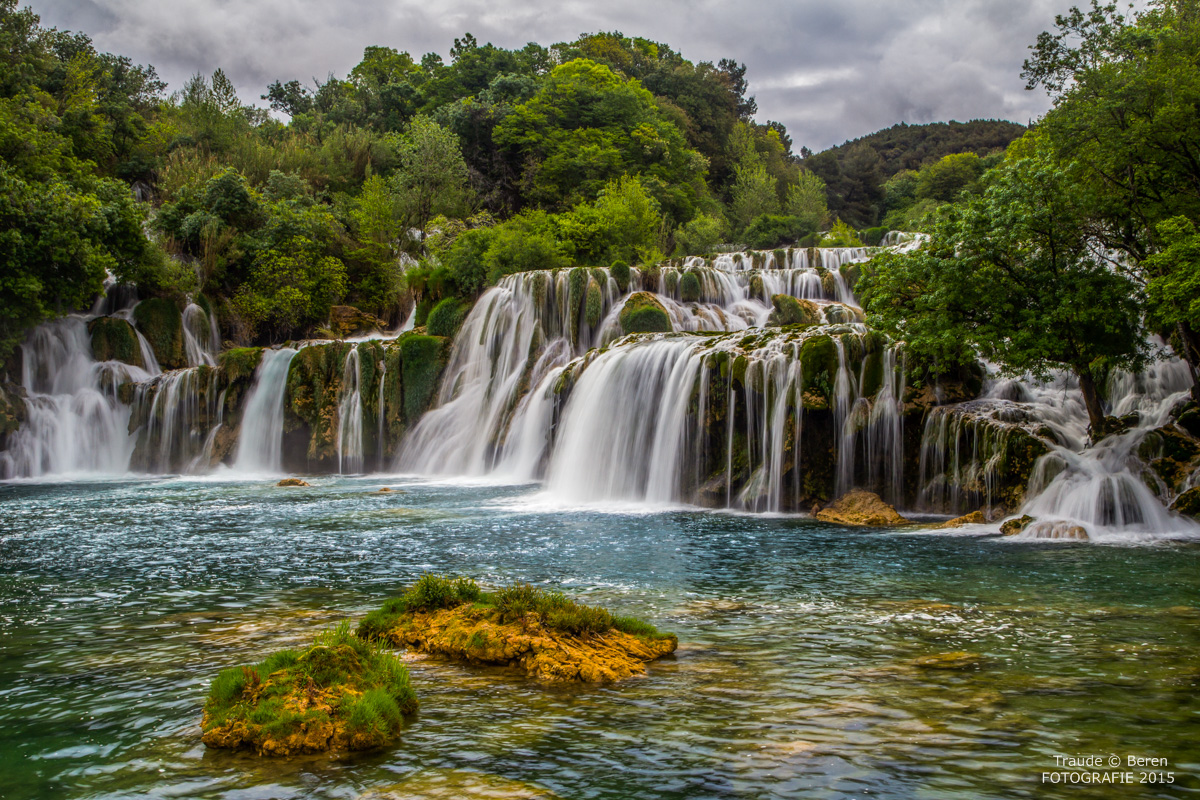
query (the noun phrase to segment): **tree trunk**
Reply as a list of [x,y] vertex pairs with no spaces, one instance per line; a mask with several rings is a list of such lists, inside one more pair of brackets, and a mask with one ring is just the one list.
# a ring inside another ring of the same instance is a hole
[[1179,336],[1183,359],[1188,366],[1192,382],[1191,394],[1193,401],[1200,403],[1200,343],[1190,325],[1181,322],[1177,324],[1177,335]]
[[1095,382],[1089,370],[1085,369],[1077,370],[1081,391],[1083,395],[1089,418],[1091,435],[1093,442],[1103,437],[1105,430],[1105,414],[1099,398]]

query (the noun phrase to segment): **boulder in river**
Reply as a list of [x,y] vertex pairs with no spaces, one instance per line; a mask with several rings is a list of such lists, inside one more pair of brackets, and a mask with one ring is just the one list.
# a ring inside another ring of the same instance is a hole
[[492,593],[485,593],[470,579],[425,575],[402,596],[388,601],[381,609],[371,613],[359,627],[359,636],[471,664],[511,666],[542,681],[610,683],[645,671],[645,664],[675,652],[678,643],[675,635],[659,633],[653,626],[635,619],[616,616],[601,608],[576,603],[563,595],[519,583]]
[[816,513],[816,518],[822,521],[840,525],[864,527],[880,527],[905,524],[910,521],[903,517],[890,505],[885,502],[875,493],[862,490],[852,490]]
[[278,487],[308,487],[311,485],[304,480],[297,478],[287,478],[280,480],[277,484]]

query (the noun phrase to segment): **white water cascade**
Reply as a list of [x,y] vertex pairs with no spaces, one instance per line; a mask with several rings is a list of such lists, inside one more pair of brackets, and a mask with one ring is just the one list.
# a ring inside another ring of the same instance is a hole
[[117,397],[117,388],[126,381],[144,381],[153,376],[146,370],[117,361],[98,362],[94,359],[86,317],[74,315],[37,326],[21,346],[22,386],[26,393],[26,423],[11,437],[6,450],[0,454],[0,473],[4,478],[91,474],[118,475],[128,471],[135,441],[128,431],[130,411]]
[[282,442],[285,394],[289,369],[297,350],[283,348],[276,350],[266,350],[256,371],[254,387],[246,401],[233,469],[238,472],[275,474],[282,471]]
[[[336,445],[339,474],[355,474],[361,472],[363,467],[363,411],[361,391],[362,373],[358,347],[352,347],[346,356],[341,385],[339,391],[338,414],[338,424]],[[383,383],[381,379],[381,396]]]

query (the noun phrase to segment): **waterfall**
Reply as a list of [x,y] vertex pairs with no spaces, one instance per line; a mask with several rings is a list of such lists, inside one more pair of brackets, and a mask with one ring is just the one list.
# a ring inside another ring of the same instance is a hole
[[[135,458],[141,468],[153,473],[192,472],[209,466],[205,456],[211,452],[212,437],[219,422],[221,395],[217,390],[217,373],[212,367],[199,366],[169,372],[146,383],[138,384],[133,404],[135,421],[144,417],[144,435],[138,446]],[[148,402],[150,406],[143,412],[143,408]]]
[[298,351],[293,349],[265,350],[255,375],[255,382],[245,404],[236,454],[233,467],[239,472],[276,474],[282,471],[282,440],[287,378],[292,359]]
[[336,444],[339,474],[358,473],[362,471],[363,463],[363,411],[361,393],[361,360],[358,348],[352,347],[346,357],[339,394],[338,411],[338,424]]
[[6,478],[90,474],[116,475],[127,472],[135,443],[128,430],[130,409],[118,400],[118,388],[123,382],[148,380],[152,375],[146,370],[116,361],[98,362],[94,359],[85,317],[73,315],[34,327],[21,347],[22,385],[26,393],[26,422],[9,438],[7,450],[0,454],[0,475]]
[[185,356],[189,367],[195,367],[203,365],[216,366],[215,354],[220,350],[219,332],[217,330],[215,316],[207,315],[200,306],[194,303],[189,303],[183,312],[182,319]]
[[387,372],[386,358],[381,360],[378,365],[380,372],[377,406],[378,427],[377,436],[378,465],[379,469],[383,470],[386,450],[385,441],[385,392]]

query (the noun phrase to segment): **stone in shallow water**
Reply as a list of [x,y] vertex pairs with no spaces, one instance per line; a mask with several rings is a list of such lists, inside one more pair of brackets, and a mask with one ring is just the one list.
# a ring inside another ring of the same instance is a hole
[[1025,530],[1034,520],[1031,516],[1023,515],[1023,516],[1007,520],[1000,527],[1001,533],[1006,536],[1010,536],[1018,534]]
[[913,659],[912,665],[927,669],[959,670],[980,668],[983,661],[981,654],[964,651],[951,652],[934,654]]
[[1085,527],[1066,521],[1055,521],[1053,522],[1040,522],[1030,525],[1025,531],[1030,538],[1040,539],[1086,541],[1090,539]]
[[500,776],[456,770],[423,771],[398,784],[372,789],[359,796],[360,800],[558,800],[558,796],[548,790],[534,784],[511,780]]
[[308,487],[311,485],[302,479],[294,478],[287,478],[280,480],[277,484],[278,487]]
[[954,518],[937,526],[938,529],[955,528],[970,524],[983,524],[987,521],[982,510],[978,510],[968,514]]
[[876,493],[854,489],[815,514],[818,520],[847,526],[876,527],[906,524],[910,521],[901,516],[893,507],[882,500]]

